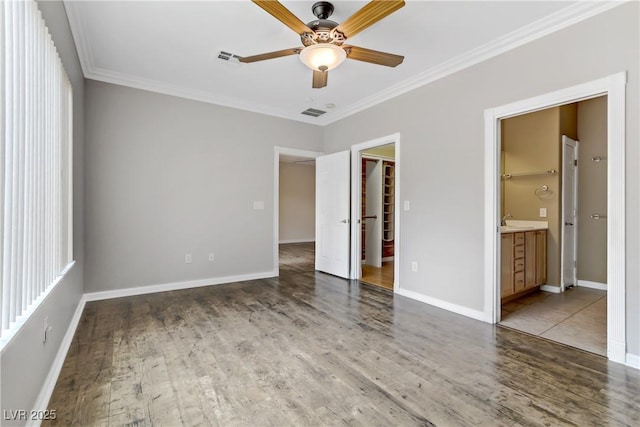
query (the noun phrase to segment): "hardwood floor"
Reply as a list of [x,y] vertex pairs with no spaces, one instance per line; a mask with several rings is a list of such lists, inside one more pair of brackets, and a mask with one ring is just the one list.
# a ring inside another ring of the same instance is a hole
[[366,283],[385,288],[386,289],[393,290],[394,282],[394,262],[384,262],[380,268],[364,264],[362,266],[362,270],[361,281]]
[[640,425],[640,372],[585,352],[463,317],[372,287],[313,271],[313,264],[292,252],[282,258],[281,277],[87,303],[48,408],[57,410],[58,419],[42,425],[215,426],[322,426],[345,425],[378,426],[483,426]]
[[545,338],[604,356],[607,354],[607,316],[606,291],[597,290],[581,287],[574,287],[561,294],[538,291],[504,304],[501,325]]

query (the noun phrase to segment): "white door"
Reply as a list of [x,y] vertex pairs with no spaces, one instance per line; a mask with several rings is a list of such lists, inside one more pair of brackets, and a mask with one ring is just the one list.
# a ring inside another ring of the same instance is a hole
[[562,229],[561,251],[562,277],[561,290],[563,291],[568,287],[577,285],[577,271],[576,267],[577,253],[577,186],[578,182],[577,178],[578,170],[577,162],[578,158],[578,142],[568,137],[563,135],[562,140],[562,154],[563,158],[562,173],[562,217],[561,221]]
[[350,235],[350,151],[344,151],[316,158],[316,250],[315,268],[320,271],[349,279]]
[[382,212],[382,194],[383,190],[382,173],[383,173],[381,160],[366,161],[365,214],[362,220],[365,225],[365,264],[377,267],[382,267],[382,225],[383,221]]

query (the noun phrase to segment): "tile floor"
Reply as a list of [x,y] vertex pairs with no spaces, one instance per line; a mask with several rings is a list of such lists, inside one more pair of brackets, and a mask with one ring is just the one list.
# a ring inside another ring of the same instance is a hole
[[559,342],[577,348],[601,355],[606,356],[607,341],[606,336],[606,291],[602,291],[583,287],[574,287],[561,294],[538,291],[502,305],[502,319],[500,325]]

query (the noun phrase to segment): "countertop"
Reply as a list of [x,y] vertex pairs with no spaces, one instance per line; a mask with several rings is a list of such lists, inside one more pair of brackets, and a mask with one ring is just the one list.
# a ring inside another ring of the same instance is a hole
[[522,232],[540,230],[548,230],[548,221],[537,221],[515,220],[507,220],[505,225],[500,227],[500,233],[507,233]]

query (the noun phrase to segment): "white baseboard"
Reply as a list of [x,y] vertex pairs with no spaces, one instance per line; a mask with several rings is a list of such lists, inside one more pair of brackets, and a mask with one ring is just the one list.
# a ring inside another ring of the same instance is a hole
[[128,288],[106,291],[87,293],[85,295],[86,301],[94,301],[138,295],[177,290],[200,287],[224,284],[245,281],[275,277],[278,275],[273,271],[264,272],[241,275],[214,278],[180,282],[169,283]]
[[394,256],[389,256],[391,257],[384,257],[382,258],[382,262],[387,262],[394,261]]
[[279,240],[279,244],[301,243],[311,243],[315,242],[315,238],[304,238],[300,239],[289,239]]
[[[55,358],[34,405],[33,411],[43,411],[48,409],[48,404],[67,355],[69,349],[76,330],[80,320],[87,300],[83,294],[80,300],[66,332],[61,343]],[[35,420],[27,421],[27,426],[39,426],[42,420]]]
[[583,280],[578,280],[577,282],[577,286],[589,288],[594,289],[602,290],[606,291],[607,289],[607,285],[603,283],[596,282]]
[[488,319],[484,312],[455,304],[434,298],[412,291],[395,287],[394,293],[446,310],[461,315],[478,320],[491,323],[491,319]]
[[553,293],[561,293],[561,288],[560,286],[546,285],[541,285],[540,288],[540,290]]
[[636,355],[629,353],[626,354],[626,359],[625,364],[630,367],[640,370],[640,355]]

